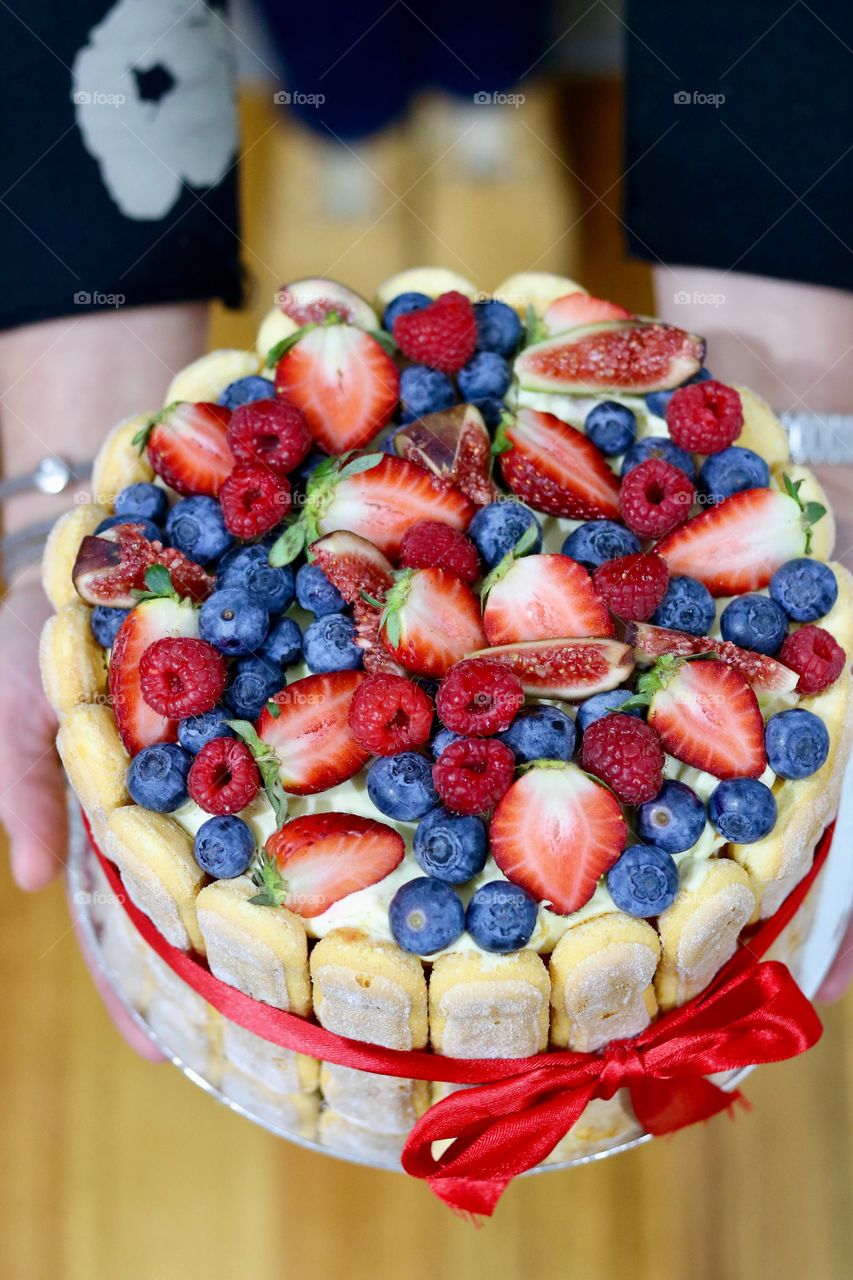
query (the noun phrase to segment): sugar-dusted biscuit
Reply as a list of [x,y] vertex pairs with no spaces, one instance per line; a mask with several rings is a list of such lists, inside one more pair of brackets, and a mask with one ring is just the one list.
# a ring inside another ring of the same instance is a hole
[[476,287],[467,279],[445,267],[416,267],[403,270],[386,279],[376,290],[374,302],[377,312],[382,313],[389,302],[402,293],[419,292],[436,299],[442,293],[453,291],[459,292],[472,299],[478,295]]
[[105,698],[107,679],[107,667],[104,653],[92,634],[90,623],[91,610],[81,603],[69,602],[47,620],[41,633],[39,653],[42,682],[46,696],[57,715],[61,716],[77,705],[98,702]]
[[96,502],[111,509],[114,505],[117,493],[128,485],[141,482],[149,482],[153,479],[154,473],[145,451],[140,452],[139,445],[133,443],[135,437],[151,418],[152,413],[141,413],[125,419],[112,429],[102,444],[94,461],[92,477],[92,493]]
[[125,888],[133,902],[149,917],[165,939],[175,947],[203,952],[204,943],[197,920],[196,899],[205,878],[194,857],[192,838],[169,816],[131,804],[118,808],[110,814],[107,824],[104,853],[118,866]]
[[319,1065],[316,1059],[276,1045],[228,1020],[223,1018],[221,1043],[223,1058],[247,1076],[252,1077],[276,1093],[315,1092],[318,1086]]
[[812,527],[811,534],[810,555],[817,559],[828,560],[832,556],[835,544],[836,528],[833,510],[827,496],[815,474],[811,469],[803,465],[788,462],[771,466],[773,481],[781,490],[786,475],[793,483],[801,482],[798,494],[801,503],[815,502],[825,507],[825,513]]
[[451,1057],[521,1057],[531,1055],[546,1049],[548,1037],[550,982],[547,969],[538,954],[528,949],[505,955],[492,955],[466,950],[447,953],[439,957],[433,965],[430,981],[430,1032],[433,1049]]
[[150,950],[128,918],[122,905],[115,901],[106,879],[93,893],[92,912],[100,917],[99,943],[104,963],[115,978],[128,1002],[140,1013],[145,1013],[152,992],[153,974],[149,960]]
[[266,365],[267,358],[271,349],[284,339],[297,331],[298,326],[290,317],[286,315],[277,306],[270,309],[263,318],[259,327],[256,343],[256,351],[262,367]]
[[364,1160],[375,1162],[391,1167],[399,1165],[401,1153],[409,1131],[394,1134],[381,1132],[369,1126],[362,1125],[330,1108],[324,1108],[319,1115],[318,1138],[320,1142],[337,1152],[345,1153]]
[[89,705],[81,704],[70,710],[62,721],[57,736],[57,748],[73,789],[91,820],[100,825],[113,810],[129,801],[126,785],[128,756],[119,736],[111,709],[105,705]]
[[216,881],[202,889],[196,903],[199,928],[204,940],[208,963],[215,976],[263,1003],[303,1016],[311,1013],[311,986],[308,972],[307,939],[301,919],[283,907],[269,907],[251,903],[258,890],[247,875],[235,879]]
[[351,929],[336,929],[322,938],[313,949],[310,961],[315,1013],[322,1026],[341,1035],[396,1049],[419,1049],[425,1046],[428,1037],[427,988],[421,961],[392,943],[369,941],[361,932]]
[[641,1135],[642,1130],[633,1113],[628,1091],[622,1088],[610,1099],[593,1098],[567,1134],[557,1145],[543,1163],[549,1164],[576,1159],[619,1145]]
[[226,1059],[220,1065],[218,1085],[227,1098],[243,1108],[263,1124],[287,1135],[294,1135],[309,1140],[316,1140],[319,1106],[319,1095],[298,1090],[286,1092],[273,1089],[253,1075],[247,1075]]
[[735,952],[740,932],[753,915],[756,898],[748,873],[731,859],[721,858],[702,861],[690,860],[681,866],[681,885],[673,903],[658,919],[661,947],[661,960],[654,980],[660,1008],[667,1010],[684,1003],[703,990]]
[[547,272],[530,271],[514,274],[502,281],[493,291],[493,296],[516,310],[523,318],[526,314],[527,310],[531,305],[539,316],[543,315],[552,302],[558,298],[574,292],[587,293],[586,289],[576,282],[566,277]]
[[381,1133],[398,1134],[408,1130],[425,1111],[430,1103],[430,1082],[377,1074],[323,1062],[320,1073],[320,1084],[323,1097],[328,1106],[346,1118]]
[[75,505],[57,520],[48,534],[42,560],[42,581],[45,592],[55,611],[67,604],[80,602],[72,580],[72,572],[82,539],[91,533],[110,512],[107,507],[93,503]]
[[551,1041],[554,1045],[582,1052],[593,1052],[612,1040],[634,1036],[647,1027],[657,1010],[653,981],[660,954],[659,939],[654,929],[645,921],[614,911],[597,918],[581,922],[565,932],[552,953],[550,964],[552,991]]
[[210,352],[198,358],[176,374],[169,385],[164,401],[165,406],[177,401],[202,402],[216,402],[220,394],[231,382],[257,373],[259,369],[258,356],[253,352],[234,349],[223,349]]
[[738,385],[736,389],[740,395],[743,411],[743,425],[736,442],[737,446],[748,448],[762,456],[770,466],[788,463],[790,458],[789,443],[787,433],[781,422],[766,402],[751,389]]
[[188,1067],[212,1082],[217,1083],[219,1074],[221,1017],[198,993],[180,978],[153,952],[148,956],[153,975],[153,983],[146,1013],[146,1021],[167,1051]]

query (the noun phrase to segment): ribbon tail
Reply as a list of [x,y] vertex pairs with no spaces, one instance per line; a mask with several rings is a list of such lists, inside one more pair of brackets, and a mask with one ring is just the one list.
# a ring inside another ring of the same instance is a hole
[[642,1077],[632,1081],[630,1087],[632,1104],[638,1120],[646,1132],[659,1136],[711,1118],[723,1111],[731,1112],[737,1102],[743,1099],[739,1091],[725,1091],[703,1076],[685,1078],[657,1079],[653,1077]]

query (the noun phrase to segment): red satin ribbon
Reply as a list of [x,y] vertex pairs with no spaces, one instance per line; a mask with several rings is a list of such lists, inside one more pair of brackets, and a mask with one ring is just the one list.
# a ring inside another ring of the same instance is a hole
[[[708,1074],[787,1059],[802,1053],[820,1038],[822,1024],[783,963],[759,961],[802,905],[830,850],[832,826],[822,836],[811,870],[772,917],[747,939],[710,987],[690,1003],[666,1015],[633,1040],[614,1042],[596,1055],[557,1050],[521,1059],[461,1059],[424,1052],[387,1049],[339,1036],[307,1020],[259,1002],[214,977],[203,960],[172,947],[127,896],[118,873],[101,852],[86,821],[91,846],[109,882],[141,936],[171,969],[228,1019],[275,1044],[341,1065],[395,1076],[472,1085],[435,1103],[412,1129],[401,1157],[407,1173],[427,1180],[434,1193],[459,1212],[490,1215],[508,1182],[546,1157],[571,1128],[592,1098],[611,1099],[620,1088],[627,1086],[638,1121],[649,1134],[669,1133],[732,1107],[741,1094],[724,1091],[705,1078]],[[437,1160],[432,1153],[433,1142],[452,1139],[452,1144]]]

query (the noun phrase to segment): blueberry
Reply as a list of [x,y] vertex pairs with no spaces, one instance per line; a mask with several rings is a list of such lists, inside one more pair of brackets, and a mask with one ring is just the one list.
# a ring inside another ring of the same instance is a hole
[[503,398],[510,385],[512,376],[510,366],[504,358],[495,352],[482,351],[475,354],[469,362],[460,369],[457,375],[457,383],[461,397],[469,403],[487,397]]
[[193,757],[180,746],[170,743],[162,743],[143,748],[131,761],[127,775],[127,789],[134,802],[145,808],[158,812],[172,812],[188,799],[187,778]]
[[317,619],[305,629],[303,644],[306,663],[312,672],[321,673],[362,668],[363,660],[363,650],[356,642],[356,628],[352,618],[344,614],[328,614]]
[[217,559],[234,544],[234,538],[226,528],[222,508],[216,499],[201,494],[179,500],[169,513],[166,525],[166,530],[173,546],[189,558],[200,564],[206,564]]
[[214,645],[224,654],[231,656],[245,655],[259,649],[267,634],[269,623],[269,616],[266,610],[251,599],[247,592],[237,588],[217,589],[203,604],[199,616],[199,630],[201,638]]
[[152,483],[138,482],[127,486],[118,492],[115,499],[114,509],[116,515],[125,516],[131,514],[145,517],[157,525],[162,525],[168,513],[168,498],[164,489]]
[[389,908],[389,920],[392,934],[400,947],[409,952],[420,955],[428,955],[447,947],[459,937],[464,930],[465,914],[461,901],[449,884],[431,877],[419,877],[403,884],[394,895]]
[[567,536],[562,546],[562,553],[583,564],[591,570],[612,559],[625,555],[637,553],[641,550],[641,544],[635,535],[629,530],[615,521],[604,519],[585,522]]
[[720,628],[723,639],[742,647],[764,654],[771,655],[777,652],[786,636],[788,620],[785,611],[774,600],[759,594],[747,594],[735,598],[724,608],[720,620]]
[[130,610],[99,605],[94,607],[90,616],[90,624],[92,632],[97,642],[105,649],[111,648],[119,629]]
[[453,742],[459,740],[463,736],[447,728],[441,728],[435,735],[431,741],[430,746],[430,750],[434,759],[437,760],[443,750]]
[[237,548],[226,556],[221,563],[217,575],[217,585],[224,588],[230,587],[243,588],[256,603],[261,605],[271,614],[282,613],[294,601],[295,591],[293,570],[289,566],[273,567],[269,562],[269,548],[262,543],[250,546]]
[[790,618],[799,622],[813,622],[824,616],[835,604],[838,594],[838,585],[834,572],[824,563],[808,558],[799,558],[785,563],[772,575],[769,585],[770,595],[785,611]]
[[281,672],[263,657],[251,656],[238,661],[232,668],[230,683],[222,697],[227,707],[235,719],[256,720],[268,700],[282,689],[286,683]]
[[217,403],[233,410],[240,406],[275,397],[275,387],[273,382],[258,375],[250,375],[231,382],[219,395]]
[[660,791],[654,799],[639,806],[637,814],[637,832],[641,839],[670,853],[682,852],[690,848],[698,841],[705,827],[706,817],[704,804],[698,795],[687,785],[679,781],[669,780],[664,782]]
[[236,736],[225,721],[229,718],[229,711],[222,707],[216,707],[208,711],[181,720],[178,726],[178,740],[181,746],[194,755],[207,743],[218,738]]
[[318,565],[304,564],[298,569],[295,580],[295,590],[298,603],[305,610],[313,613],[318,617],[343,611],[346,607],[346,602]]
[[162,530],[148,518],[130,513],[126,515],[114,515],[106,517],[98,524],[94,531],[94,536],[119,525],[132,524],[142,527],[143,536],[150,541],[164,541],[164,536]]
[[720,782],[710,794],[708,806],[709,818],[715,829],[727,839],[741,843],[750,843],[758,840],[768,834],[775,824],[777,813],[776,801],[770,788],[758,780],[750,778],[731,778]]
[[495,352],[508,360],[516,352],[522,336],[522,324],[515,310],[505,303],[497,300],[488,300],[474,304],[478,335],[477,340],[477,351]]
[[[621,689],[615,689],[592,695],[580,704],[577,710],[575,723],[582,733],[595,721],[612,711],[620,709],[625,701],[632,696],[631,690]],[[642,718],[643,713],[641,708],[637,707],[625,712],[638,718]]]
[[431,413],[447,409],[456,403],[457,398],[455,389],[449,377],[444,373],[419,364],[412,364],[402,371],[400,378],[400,397],[403,423],[408,422]]
[[715,621],[716,609],[714,599],[704,584],[695,579],[683,575],[670,578],[665,596],[651,620],[653,624],[697,635],[706,635]]
[[621,473],[623,477],[643,462],[651,458],[660,458],[681,470],[692,479],[695,477],[695,468],[691,454],[676,445],[667,437],[645,437],[635,442],[627,451],[622,462]]
[[[652,392],[645,396],[646,403],[648,411],[658,417],[665,418],[667,407],[677,387],[670,390]],[[690,385],[694,383],[709,380],[712,376],[710,371],[703,367],[682,385]]]
[[504,400],[493,397],[485,397],[472,402],[480,412],[486,426],[490,429],[496,429],[506,408]]
[[251,864],[255,851],[255,839],[247,823],[234,815],[211,817],[199,827],[194,840],[194,856],[199,866],[208,874],[216,878],[234,878],[243,874]]
[[419,292],[411,291],[398,295],[387,304],[382,319],[383,326],[389,333],[393,332],[394,321],[400,316],[418,311],[429,305],[432,300],[429,296]]
[[431,767],[426,757],[414,752],[403,752],[395,756],[381,757],[375,760],[368,770],[367,785],[368,794],[374,805],[385,815],[398,821],[416,821],[424,817],[438,802],[438,796],[433,784]]
[[636,433],[636,416],[630,408],[614,401],[604,401],[594,406],[587,415],[584,425],[585,432],[595,446],[607,457],[614,457],[626,452],[635,441]]
[[464,883],[480,872],[484,866],[488,850],[486,827],[480,817],[456,815],[439,806],[429,811],[417,827],[413,842],[413,854],[422,869],[434,878],[454,884]]
[[607,873],[607,888],[617,908],[632,916],[645,918],[659,915],[673,902],[679,886],[678,869],[671,854],[663,849],[652,845],[635,844],[625,851]]
[[479,509],[466,532],[476,546],[487,568],[493,568],[517,543],[528,528],[534,526],[537,530],[536,542],[530,549],[531,553],[540,552],[542,545],[542,531],[540,523],[532,511],[520,503],[513,500],[506,500],[489,504]]
[[770,470],[765,460],[750,449],[733,445],[707,457],[699,471],[698,486],[701,493],[717,503],[736,493],[753,488],[767,488],[770,483]]
[[468,905],[465,922],[468,933],[483,950],[495,953],[507,953],[521,949],[528,943],[536,925],[538,910],[536,901],[521,887],[508,881],[489,881],[476,890]]
[[818,770],[825,762],[829,751],[829,734],[823,721],[813,713],[800,707],[780,712],[770,717],[765,726],[765,740],[769,764],[775,774],[783,778],[796,779],[809,776]]
[[303,638],[301,629],[295,620],[284,617],[273,623],[259,653],[277,667],[284,668],[300,662],[303,655]]
[[556,707],[545,705],[535,705],[521,709],[508,729],[498,735],[499,739],[509,746],[519,763],[540,759],[570,760],[575,747],[576,733],[574,721],[566,712]]

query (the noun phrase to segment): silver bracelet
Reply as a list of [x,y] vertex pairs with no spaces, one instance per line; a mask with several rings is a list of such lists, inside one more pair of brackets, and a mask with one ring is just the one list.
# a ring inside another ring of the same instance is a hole
[[810,412],[790,411],[781,414],[781,421],[788,434],[792,460],[797,463],[810,464],[853,464],[853,414],[819,414]]

